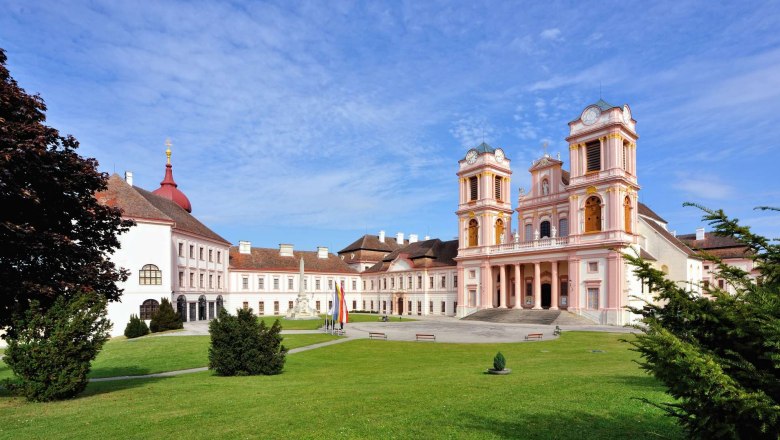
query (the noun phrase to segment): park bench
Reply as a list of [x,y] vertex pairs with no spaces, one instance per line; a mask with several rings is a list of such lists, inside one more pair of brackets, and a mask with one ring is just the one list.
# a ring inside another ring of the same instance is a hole
[[558,336],[560,335],[562,330],[561,329],[560,327],[556,325],[556,326],[553,333],[554,336]]
[[436,338],[435,335],[431,334],[416,334],[416,340],[419,341],[426,341],[426,340],[435,342]]
[[525,336],[525,340],[531,340],[533,339],[537,340],[541,340],[543,338],[543,334],[541,333],[532,333]]
[[382,339],[387,340],[387,337],[385,333],[377,332],[369,332],[369,339]]

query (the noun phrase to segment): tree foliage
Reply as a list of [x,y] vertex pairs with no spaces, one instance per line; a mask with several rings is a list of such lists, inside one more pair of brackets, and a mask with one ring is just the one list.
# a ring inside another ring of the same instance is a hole
[[77,293],[99,295],[110,301],[118,300],[122,292],[115,283],[126,280],[126,272],[117,269],[107,256],[120,245],[116,235],[126,230],[133,223],[121,220],[119,209],[98,204],[94,194],[106,188],[107,174],[98,172],[96,159],[84,159],[77,154],[78,141],[71,136],[61,136],[57,130],[44,124],[46,107],[41,97],[28,95],[11,76],[6,66],[6,53],[0,48],[0,208],[0,317],[0,328],[6,328],[6,338],[17,336],[15,324],[34,303],[36,310],[45,311],[60,297],[74,297]]
[[501,352],[498,352],[494,358],[493,363],[493,369],[499,371],[500,371],[504,370],[506,366],[506,362],[505,358]]
[[183,324],[178,313],[175,312],[170,301],[166,298],[162,298],[158,310],[152,316],[150,323],[150,328],[152,332],[161,332],[163,331],[179,329],[183,328]]
[[14,326],[17,335],[10,339],[3,359],[15,373],[19,381],[7,381],[6,386],[13,391],[19,392],[34,401],[48,401],[74,397],[86,388],[91,364],[107,339],[111,325],[106,316],[106,300],[102,296],[83,293],[79,293],[70,297],[60,296],[44,311],[35,299],[22,317],[17,317]]
[[270,328],[263,321],[259,321],[250,309],[238,309],[235,316],[222,309],[219,313],[218,318],[212,321],[209,326],[211,338],[211,344],[209,350],[209,368],[215,371],[218,375],[227,376],[250,375],[269,375],[281,373],[284,365],[287,349],[282,345],[281,326],[278,318]]
[[136,338],[143,336],[148,335],[150,332],[149,328],[144,321],[140,319],[137,315],[131,314],[129,321],[124,331],[124,336],[129,339]]
[[677,418],[691,438],[778,439],[780,431],[780,246],[766,238],[752,233],[749,227],[739,225],[738,220],[728,218],[722,210],[714,211],[699,206],[705,213],[704,217],[717,235],[732,237],[747,246],[760,276],[760,283],[753,279],[743,270],[729,266],[713,255],[701,254],[706,259],[716,263],[719,277],[735,288],[737,294],[731,294],[714,286],[703,286],[709,298],[696,294],[689,289],[665,278],[664,274],[636,256],[624,255],[635,267],[634,271],[655,293],[657,302],[631,311],[642,314],[644,333],[631,342],[642,357],[640,365],[666,385],[668,393],[676,398],[676,402],[660,405],[668,414]]

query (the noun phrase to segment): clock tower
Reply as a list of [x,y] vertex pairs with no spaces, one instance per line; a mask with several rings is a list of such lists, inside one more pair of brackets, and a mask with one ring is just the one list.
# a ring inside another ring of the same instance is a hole
[[466,249],[511,242],[511,221],[512,211],[510,199],[510,181],[511,173],[510,162],[502,149],[492,147],[484,142],[467,152],[465,158],[459,161],[459,203],[457,212],[459,224],[459,249]]

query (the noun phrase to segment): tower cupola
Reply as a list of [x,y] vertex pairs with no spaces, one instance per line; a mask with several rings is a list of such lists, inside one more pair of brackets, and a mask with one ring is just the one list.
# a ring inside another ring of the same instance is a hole
[[170,140],[166,140],[167,149],[166,150],[167,161],[165,175],[160,187],[152,193],[173,201],[183,209],[190,213],[192,212],[191,204],[186,196],[178,187],[172,176],[171,153],[170,147],[171,145]]

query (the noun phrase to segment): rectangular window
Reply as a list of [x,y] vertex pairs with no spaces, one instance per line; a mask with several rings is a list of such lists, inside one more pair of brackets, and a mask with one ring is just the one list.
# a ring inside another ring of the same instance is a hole
[[599,171],[601,168],[601,148],[600,141],[596,140],[596,141],[591,142],[586,145],[587,163],[587,172]]
[[501,193],[502,185],[502,177],[500,176],[495,176],[495,198],[498,202],[502,200],[502,191]]
[[242,289],[244,290],[248,290],[249,288],[249,278],[247,277],[242,277]]
[[184,285],[184,272],[179,272],[178,275],[178,283],[179,287],[183,287]]
[[221,289],[221,275],[218,275],[217,278],[217,288],[220,289]]
[[627,171],[628,170],[627,165],[627,157],[628,147],[626,143],[624,143],[623,146],[622,156],[623,164],[623,169]]
[[273,289],[275,290],[279,290],[280,286],[280,282],[278,277],[274,277],[273,282]]
[[457,275],[454,275],[453,278],[453,287],[457,288],[458,284],[458,279]]
[[258,288],[259,290],[263,290],[265,289],[264,284],[264,278],[262,277],[258,277]]
[[709,280],[703,280],[703,286],[705,289],[709,288]]
[[718,282],[718,286],[720,289],[724,289],[725,285],[724,281],[723,279],[719,279]]
[[708,265],[704,265],[703,268],[705,270],[709,270],[709,266]]
[[383,279],[383,289],[387,289],[387,279],[385,279],[387,278]]
[[589,262],[588,265],[588,272],[592,273],[597,272],[598,272],[598,262]]
[[333,290],[333,279],[328,279],[328,288],[329,290]]
[[265,314],[264,307],[264,301],[260,301],[258,307],[258,313],[259,315],[263,315]]
[[362,309],[365,310],[366,310],[366,300],[363,300],[362,303]]
[[403,289],[403,277],[399,276],[399,288]]
[[395,286],[395,278],[393,278],[395,277],[391,278],[391,288],[394,288]]
[[292,301],[288,301],[288,310],[293,309],[294,307],[294,302]]
[[409,275],[408,280],[407,288],[411,289],[412,287],[412,277],[410,276]]
[[209,262],[213,262],[213,250],[209,249],[208,254],[208,258]]
[[200,260],[204,260],[204,251],[203,247],[200,247],[199,250],[199,258]]
[[599,288],[587,288],[588,298],[588,308],[595,310],[599,308]]
[[413,303],[410,299],[408,302],[408,314],[411,315],[413,310]]
[[242,304],[244,310],[247,310],[249,307],[249,303],[247,302],[243,302],[243,306]]
[[352,310],[356,310],[357,308],[357,302],[358,301],[354,300],[352,302]]
[[478,180],[476,176],[474,176],[469,178],[470,190],[470,200],[473,201],[477,200],[478,196]]
[[362,285],[363,290],[365,291],[366,289],[366,282],[367,281],[363,280]]
[[422,314],[422,301],[417,301],[417,314],[420,315]]
[[533,239],[532,224],[529,223],[525,225],[524,233],[524,237],[525,241],[532,241]]
[[189,276],[189,285],[190,287],[194,287],[194,273],[190,273]]
[[208,285],[209,289],[212,289],[213,287],[213,275],[209,275],[209,280]]
[[387,308],[387,306],[386,308],[387,303],[386,301],[382,301],[382,308],[383,312],[386,312]]
[[316,301],[315,303],[317,312],[320,313],[321,311],[321,301]]
[[443,301],[441,303],[441,314],[445,314],[446,312],[446,303],[447,302]]
[[190,258],[194,258],[194,245],[190,245],[189,248],[189,256]]
[[274,301],[274,315],[279,315],[279,301]]
[[569,236],[568,235],[568,219],[566,218],[561,218],[559,221],[559,225],[558,236],[563,237]]
[[476,277],[476,271],[474,270],[470,270],[469,273],[469,278],[471,279],[475,279]]
[[321,291],[321,280],[319,279],[315,279],[315,290],[319,291],[320,289]]
[[434,278],[435,277],[431,276],[429,278],[429,288],[431,288],[431,290],[434,286]]
[[328,307],[329,313],[332,309],[332,305],[333,303],[332,301],[328,301]]
[[294,282],[293,278],[288,278],[288,290],[292,291],[294,288]]
[[370,310],[373,311],[374,309],[374,301],[372,301],[374,300],[370,301]]
[[433,301],[429,301],[429,314],[433,314],[434,309],[434,305]]
[[183,252],[184,244],[182,243],[178,243],[178,256],[183,256]]
[[221,251],[217,251],[217,263],[221,263]]
[[374,288],[374,282],[373,278],[370,282],[371,289],[373,290]]
[[442,276],[441,279],[441,288],[445,288],[446,286],[446,276]]
[[418,289],[422,289],[422,276],[420,275],[418,275]]

